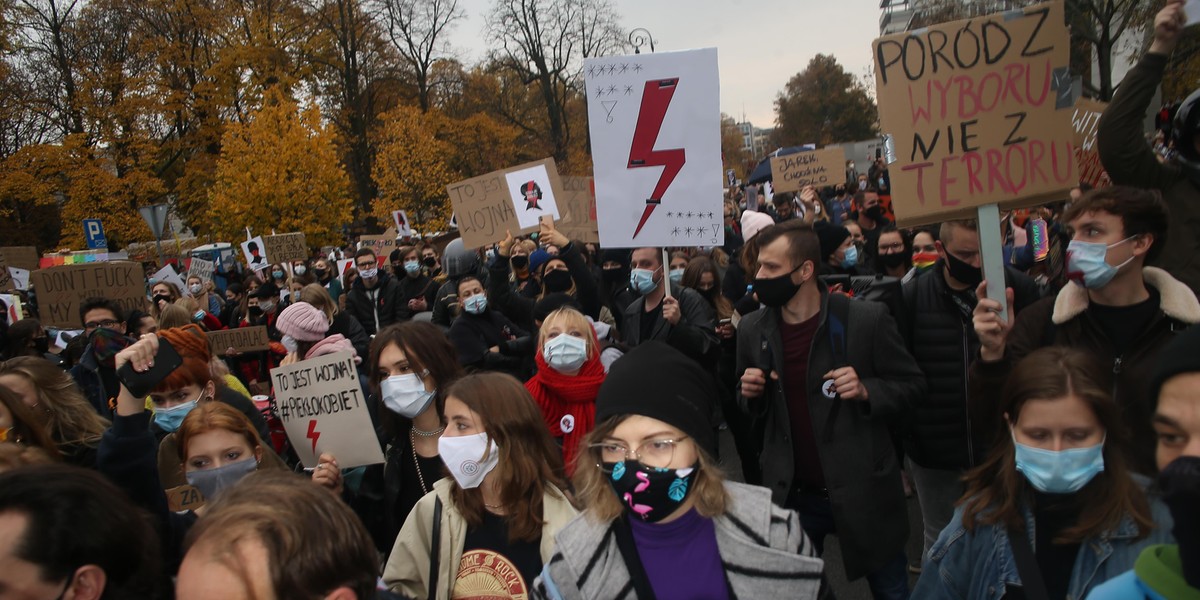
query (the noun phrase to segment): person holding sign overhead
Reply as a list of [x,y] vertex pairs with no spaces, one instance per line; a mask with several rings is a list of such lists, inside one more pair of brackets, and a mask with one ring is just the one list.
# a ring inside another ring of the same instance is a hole
[[986,280],[976,290],[979,300],[973,312],[973,324],[981,346],[971,367],[968,411],[973,415],[972,424],[982,436],[993,436],[1002,429],[999,393],[1017,361],[1040,347],[1059,345],[1085,350],[1112,367],[1114,398],[1123,411],[1133,435],[1128,458],[1135,473],[1154,474],[1155,433],[1151,426],[1154,403],[1148,396],[1149,379],[1165,345],[1184,329],[1200,323],[1200,303],[1189,288],[1161,269],[1144,266],[1162,253],[1168,227],[1168,212],[1158,192],[1118,186],[1090,191],[1069,208],[1062,218],[1075,231],[1067,250],[1065,272],[1071,281],[1054,297],[1043,298],[1013,317],[1013,291],[1007,290],[1008,322],[999,317],[1001,303],[986,297]]
[[560,255],[548,259],[538,268],[532,268],[541,282],[541,293],[535,298],[528,298],[514,293],[509,283],[510,254],[516,243],[510,231],[497,248],[498,260],[492,261],[489,270],[487,287],[489,299],[497,309],[522,327],[530,329],[533,325],[533,312],[536,301],[554,293],[566,293],[576,298],[583,308],[583,312],[594,319],[599,319],[601,303],[598,287],[589,267],[578,246],[556,229],[551,219],[542,219],[538,239],[541,244],[559,246]]
[[449,387],[445,408],[446,430],[438,441],[439,453],[452,477],[433,484],[434,490],[419,501],[406,521],[384,569],[383,580],[390,590],[414,597],[442,600],[502,592],[502,597],[528,597],[535,579],[551,558],[557,532],[578,514],[562,490],[566,489],[561,457],[532,398],[519,381],[501,373],[480,373],[466,376]]
[[[661,249],[647,247],[634,249],[631,260],[630,288],[641,297],[633,301],[624,312],[621,331],[623,342],[631,348],[651,339],[663,341],[688,355],[702,365],[715,367],[720,342],[715,330],[715,319],[713,309],[695,290],[671,284],[664,268]],[[666,292],[670,285],[670,295]]]

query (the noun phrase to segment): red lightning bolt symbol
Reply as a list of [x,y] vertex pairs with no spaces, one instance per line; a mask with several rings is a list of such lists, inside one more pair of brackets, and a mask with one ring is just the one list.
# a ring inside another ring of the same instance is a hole
[[314,419],[310,421],[306,437],[312,440],[312,448],[315,455],[316,449],[317,441],[321,434],[316,431],[317,421]]
[[654,150],[660,130],[679,80],[677,77],[669,79],[646,81],[637,123],[632,141],[628,168],[638,168],[656,166],[664,167],[657,184],[650,197],[646,201],[647,205],[634,233],[634,238],[638,235],[654,210],[661,202],[664,194],[686,162],[684,149]]

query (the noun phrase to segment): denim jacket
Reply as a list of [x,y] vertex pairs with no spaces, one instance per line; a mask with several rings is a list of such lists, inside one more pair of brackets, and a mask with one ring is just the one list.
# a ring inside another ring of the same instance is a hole
[[[1006,529],[1002,524],[986,525],[977,523],[973,531],[967,531],[962,522],[963,510],[961,505],[930,551],[912,596],[926,600],[949,599],[994,600],[1003,598],[1008,585],[1020,586],[1021,582]],[[1127,515],[1117,528],[1082,543],[1074,567],[1068,591],[1068,600],[1083,599],[1094,587],[1132,568],[1137,557],[1144,548],[1157,544],[1174,543],[1171,533],[1173,521],[1165,505],[1155,496],[1148,493],[1147,498],[1155,525],[1147,537],[1137,540],[1137,524]],[[1028,506],[1022,508],[1030,539],[1034,539],[1034,516]]]

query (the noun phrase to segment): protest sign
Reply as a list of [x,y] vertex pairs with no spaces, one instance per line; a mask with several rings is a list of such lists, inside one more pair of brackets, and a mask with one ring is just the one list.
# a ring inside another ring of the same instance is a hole
[[384,458],[373,427],[351,351],[343,351],[271,369],[271,378],[275,393],[275,413],[281,420],[291,443],[304,465],[314,467],[321,453],[333,453],[342,468],[382,463]]
[[895,214],[903,225],[912,226],[959,218],[975,218],[977,207],[990,204],[1016,208],[1062,199],[1079,180],[1070,117],[1077,93],[1069,68],[1069,35],[1064,23],[1064,7],[1061,0],[998,14],[944,24],[879,38],[873,44],[881,128],[887,139],[884,155],[889,166]]
[[119,261],[59,266],[35,271],[30,274],[30,283],[36,287],[40,319],[43,326],[71,329],[84,329],[79,309],[82,302],[92,297],[102,297],[118,303],[125,313],[135,310],[146,310],[147,304],[144,271],[139,263]]
[[303,261],[310,257],[304,233],[287,233],[283,234],[266,236],[262,237],[266,259],[272,263],[286,264],[295,261]]
[[548,159],[524,164],[452,184],[447,189],[465,248],[476,248],[503,240],[509,230],[514,236],[537,231],[539,218],[548,214],[558,218],[556,198],[562,196],[562,187],[554,160]]
[[188,270],[188,277],[199,277],[204,282],[212,281],[216,266],[215,262],[199,258],[191,258]]
[[171,265],[167,263],[150,277],[152,283],[165,282],[171,284],[184,296],[191,296],[190,292],[186,287],[184,280],[179,276]]
[[360,236],[359,241],[359,248],[371,248],[377,257],[382,257],[381,261],[386,261],[390,254],[396,247],[397,230],[389,228],[383,235],[368,235]]
[[[8,266],[7,270],[12,279],[12,285],[14,289],[23,291],[28,289],[28,286],[30,271],[18,267]],[[0,289],[4,288],[0,285]]]
[[773,193],[798,192],[806,186],[812,185],[818,189],[844,182],[845,149],[838,147],[772,157],[771,164]]
[[247,264],[251,270],[258,271],[267,268],[269,264],[266,257],[265,250],[265,244],[262,236],[258,236],[240,244]]
[[222,355],[230,348],[240,352],[251,352],[267,350],[270,342],[266,326],[254,326],[252,327],[237,327],[229,329],[210,331],[206,333],[211,347],[214,354]]
[[584,63],[600,242],[604,248],[707,246],[724,244],[721,142],[720,97],[716,48],[687,51],[586,59]]
[[573,177],[562,177],[564,193],[559,202],[561,220],[555,227],[568,238],[586,243],[599,243],[599,238],[593,177]]
[[18,295],[13,294],[0,294],[0,311],[3,311],[7,316],[9,323],[15,323],[23,318],[23,312],[21,308]]
[[1112,182],[1102,164],[1097,144],[1098,126],[1100,118],[1107,107],[1107,103],[1089,99],[1080,99],[1075,105],[1072,123],[1075,134],[1076,154],[1079,170],[1079,180],[1096,188],[1112,186]]
[[393,217],[397,232],[399,237],[408,237],[412,235],[412,232],[410,222],[405,211],[401,210],[393,211]]
[[165,490],[169,510],[173,512],[181,512],[189,510],[194,510],[204,505],[205,501],[198,489],[190,485],[183,485]]
[[10,246],[8,247],[0,247],[0,257],[11,267],[16,267],[30,271],[38,270],[39,266],[39,256],[35,247],[31,246]]
[[0,291],[10,291],[14,289],[14,282],[11,271],[9,269],[5,261],[3,256],[0,256]]
[[340,277],[344,276],[349,269],[354,267],[354,260],[350,259],[343,259],[337,261],[338,272],[337,276]]

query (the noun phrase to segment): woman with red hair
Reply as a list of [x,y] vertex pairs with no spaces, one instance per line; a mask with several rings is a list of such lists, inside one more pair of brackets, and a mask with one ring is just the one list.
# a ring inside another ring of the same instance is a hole
[[605,375],[595,334],[586,316],[571,307],[564,307],[550,313],[544,320],[539,332],[538,351],[534,354],[538,373],[526,382],[525,386],[539,407],[551,435],[561,446],[568,475],[573,472],[576,454],[581,442],[594,427],[595,400]]

